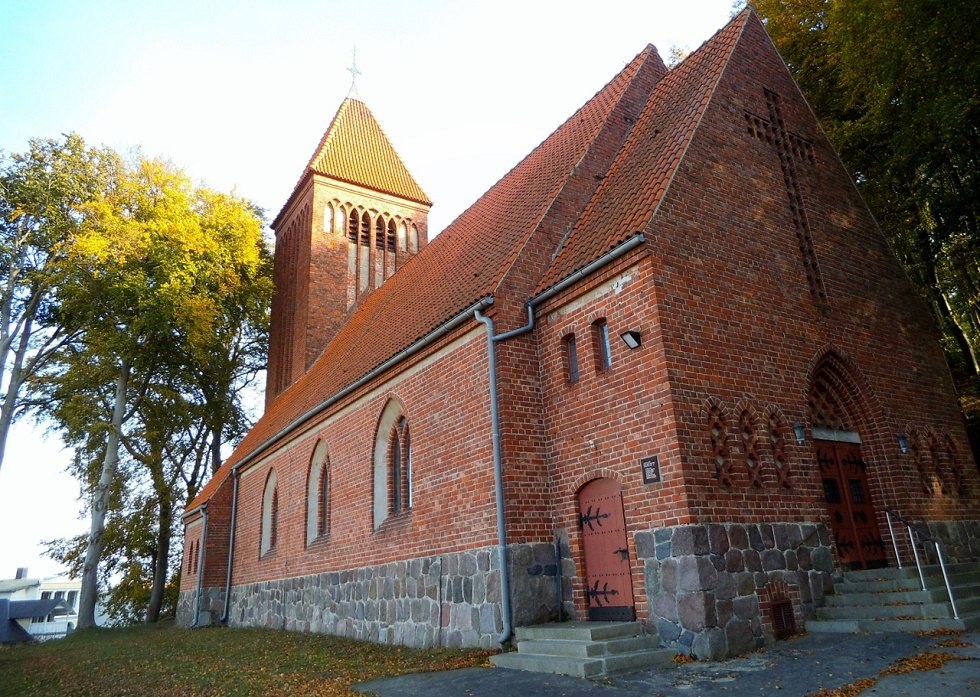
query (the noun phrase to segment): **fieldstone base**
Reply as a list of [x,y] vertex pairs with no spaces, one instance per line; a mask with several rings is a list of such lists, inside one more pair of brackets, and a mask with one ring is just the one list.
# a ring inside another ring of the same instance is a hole
[[833,559],[830,530],[823,524],[774,523],[770,524],[701,524],[670,527],[635,533],[635,542],[638,558],[644,562],[646,588],[649,606],[648,629],[659,634],[663,644],[688,651],[700,659],[717,660],[751,651],[772,639],[772,618],[765,615],[763,608],[770,608],[774,599],[785,598],[793,603],[793,616],[797,622],[814,617],[814,609],[832,589]]
[[[930,521],[925,524],[929,535],[943,543],[945,560],[949,563],[972,561],[980,559],[980,521],[972,520],[965,521]],[[935,547],[931,544],[925,544],[928,563],[939,563],[935,553]],[[896,527],[895,534],[901,540],[900,549],[905,541],[906,536],[904,526]]]
[[195,625],[197,619],[196,626],[210,626],[219,624],[224,608],[224,589],[219,587],[206,587],[202,589],[200,610],[196,606],[197,591],[185,591],[179,594],[176,615],[176,621],[179,626],[190,627]]
[[[382,643],[421,647],[494,647],[503,628],[498,548],[489,548],[286,579],[233,586],[228,624],[233,626],[270,628],[332,634]],[[509,544],[508,551],[514,626],[545,621],[555,617],[557,569],[553,544]],[[181,598],[184,605],[193,613],[192,599]]]

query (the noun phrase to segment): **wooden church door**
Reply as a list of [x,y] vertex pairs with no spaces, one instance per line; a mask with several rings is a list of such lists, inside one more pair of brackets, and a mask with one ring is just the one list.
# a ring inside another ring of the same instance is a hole
[[876,514],[871,500],[865,464],[861,456],[860,446],[852,443],[821,441],[815,442],[817,453],[817,461],[821,474],[825,499],[831,519],[831,528],[835,539],[840,565],[846,569],[878,568],[886,566],[885,545],[878,527]]
[[579,507],[586,572],[589,621],[631,621],[635,619],[635,612],[630,571],[630,562],[621,487],[619,483],[611,479],[596,479],[585,485],[579,493]]

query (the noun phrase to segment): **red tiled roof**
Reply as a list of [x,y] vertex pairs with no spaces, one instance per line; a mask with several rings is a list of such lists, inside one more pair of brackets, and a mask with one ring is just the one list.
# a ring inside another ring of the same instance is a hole
[[[314,173],[427,205],[431,205],[431,200],[412,176],[367,106],[357,98],[348,97],[342,103],[320,141],[294,189],[294,193],[309,174]],[[276,222],[290,202],[276,216]]]
[[[235,466],[309,411],[482,298],[492,295],[517,259],[520,252],[594,140],[622,96],[641,70],[664,70],[655,50],[650,45],[589,101],[438,236],[365,299],[306,374],[276,398],[221,469],[187,507],[191,510],[206,501]],[[530,278],[524,291],[526,297],[537,279]],[[319,160],[314,155],[310,167]]]
[[616,161],[535,291],[536,295],[568,277],[639,231],[645,230],[653,217],[696,130],[706,107],[751,13],[748,8],[673,69],[658,84]]

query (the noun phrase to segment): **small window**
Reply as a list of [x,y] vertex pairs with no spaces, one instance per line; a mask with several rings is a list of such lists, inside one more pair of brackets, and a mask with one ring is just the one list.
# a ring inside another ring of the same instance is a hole
[[579,379],[579,368],[577,354],[575,334],[568,334],[563,339],[564,355],[566,371],[566,377],[569,383],[576,383]]
[[277,486],[277,478],[274,470],[269,472],[263,497],[260,554],[265,555],[276,547],[278,533],[278,512],[279,500]]
[[411,470],[411,445],[409,428],[405,418],[401,417],[396,423],[392,430],[389,440],[390,504],[390,513],[396,513],[410,509],[412,505],[411,484],[412,477]]
[[603,318],[592,323],[593,340],[596,363],[596,369],[601,372],[610,368],[612,364],[611,349],[609,339],[609,332],[607,323]]
[[402,411],[401,405],[396,400],[390,400],[382,412],[376,434],[374,454],[374,524],[377,529],[390,516],[412,510],[414,501],[414,480],[412,446],[409,424]]

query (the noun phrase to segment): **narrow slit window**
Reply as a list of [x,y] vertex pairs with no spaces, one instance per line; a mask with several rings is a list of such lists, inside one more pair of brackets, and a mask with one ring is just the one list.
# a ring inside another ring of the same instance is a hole
[[592,328],[597,371],[601,371],[608,370],[612,364],[611,348],[609,338],[609,331],[607,323],[603,318],[593,323]]
[[566,369],[566,377],[569,383],[576,383],[579,379],[579,370],[575,334],[570,334],[565,336],[563,340]]

